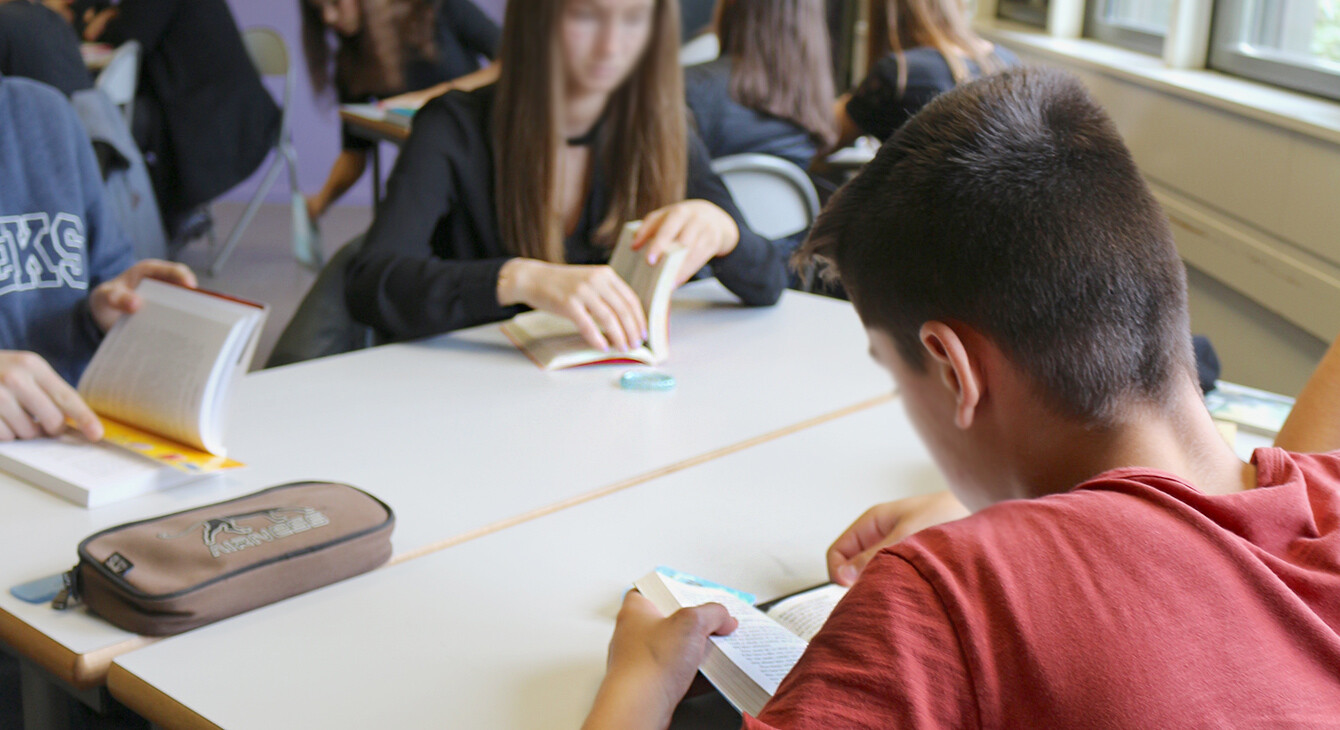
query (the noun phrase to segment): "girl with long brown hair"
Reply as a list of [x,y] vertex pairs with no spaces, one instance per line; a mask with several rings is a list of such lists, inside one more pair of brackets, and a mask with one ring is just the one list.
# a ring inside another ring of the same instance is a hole
[[713,157],[749,152],[772,154],[807,168],[817,152],[835,143],[838,135],[833,110],[834,95],[828,34],[823,0],[720,0],[716,9],[715,28],[723,50],[719,59],[685,69],[686,96],[700,135]]
[[969,14],[963,0],[869,0],[868,76],[855,91],[838,100],[834,110],[841,130],[840,147],[864,133],[885,140],[932,98],[966,81],[1020,63],[1014,54],[981,38],[972,30]]
[[646,321],[634,292],[605,264],[624,222],[644,219],[636,246],[653,262],[675,242],[689,249],[680,282],[710,262],[713,274],[746,304],[773,304],[786,283],[781,253],[747,228],[723,184],[712,174],[703,144],[688,133],[678,56],[679,24],[677,0],[511,0],[505,17],[499,82],[471,92],[452,91],[427,103],[416,115],[412,131],[388,183],[388,195],[347,272],[347,301],[355,318],[398,340],[509,318],[527,307],[550,311],[572,320],[592,347],[627,351],[645,339]]
[[[478,57],[496,57],[500,29],[469,0],[300,0],[304,52],[315,92],[320,95],[333,85],[339,103],[363,103],[445,84],[476,78],[480,73]],[[308,215],[315,221],[359,179],[365,169],[372,142],[351,134],[346,128],[342,133],[342,148],[322,189],[307,199]]]

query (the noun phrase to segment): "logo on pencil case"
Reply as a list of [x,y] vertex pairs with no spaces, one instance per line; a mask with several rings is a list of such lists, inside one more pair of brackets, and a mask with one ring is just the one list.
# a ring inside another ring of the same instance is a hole
[[0,217],[0,295],[21,291],[66,287],[79,290],[88,289],[87,272],[85,268],[85,228],[82,219],[70,213],[59,213],[52,217],[45,212]]
[[[317,509],[309,507],[278,507],[203,520],[177,533],[160,533],[157,538],[167,540],[188,536],[200,529],[203,543],[213,558],[234,553],[329,525],[330,519]],[[268,521],[261,526],[255,527],[243,523],[263,519]]]
[[123,576],[133,567],[132,563],[119,553],[114,552],[107,558],[103,561],[103,565],[118,576]]

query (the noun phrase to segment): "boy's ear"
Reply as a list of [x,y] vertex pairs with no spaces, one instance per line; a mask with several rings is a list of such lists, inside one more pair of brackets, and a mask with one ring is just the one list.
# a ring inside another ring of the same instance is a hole
[[971,427],[983,392],[984,380],[964,341],[953,327],[943,322],[930,321],[923,324],[919,333],[921,344],[926,351],[931,372],[955,399],[955,425],[959,428],[965,430]]

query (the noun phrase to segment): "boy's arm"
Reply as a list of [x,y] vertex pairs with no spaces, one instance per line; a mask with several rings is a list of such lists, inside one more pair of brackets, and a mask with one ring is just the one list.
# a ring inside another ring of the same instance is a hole
[[681,609],[666,619],[647,598],[634,590],[626,595],[618,617],[608,656],[607,673],[582,730],[635,729],[660,730],[667,727],[675,707],[685,694],[708,650],[708,636],[728,634],[738,625],[720,604],[711,604]]
[[1329,348],[1298,395],[1294,406],[1274,442],[1275,446],[1294,452],[1317,453],[1340,450],[1340,339],[1336,339]]

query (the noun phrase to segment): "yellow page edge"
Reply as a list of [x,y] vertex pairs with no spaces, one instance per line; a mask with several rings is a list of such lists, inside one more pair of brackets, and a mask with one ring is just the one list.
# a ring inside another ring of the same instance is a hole
[[240,462],[206,452],[157,435],[104,417],[99,417],[104,429],[103,441],[184,472],[204,474],[245,466]]

